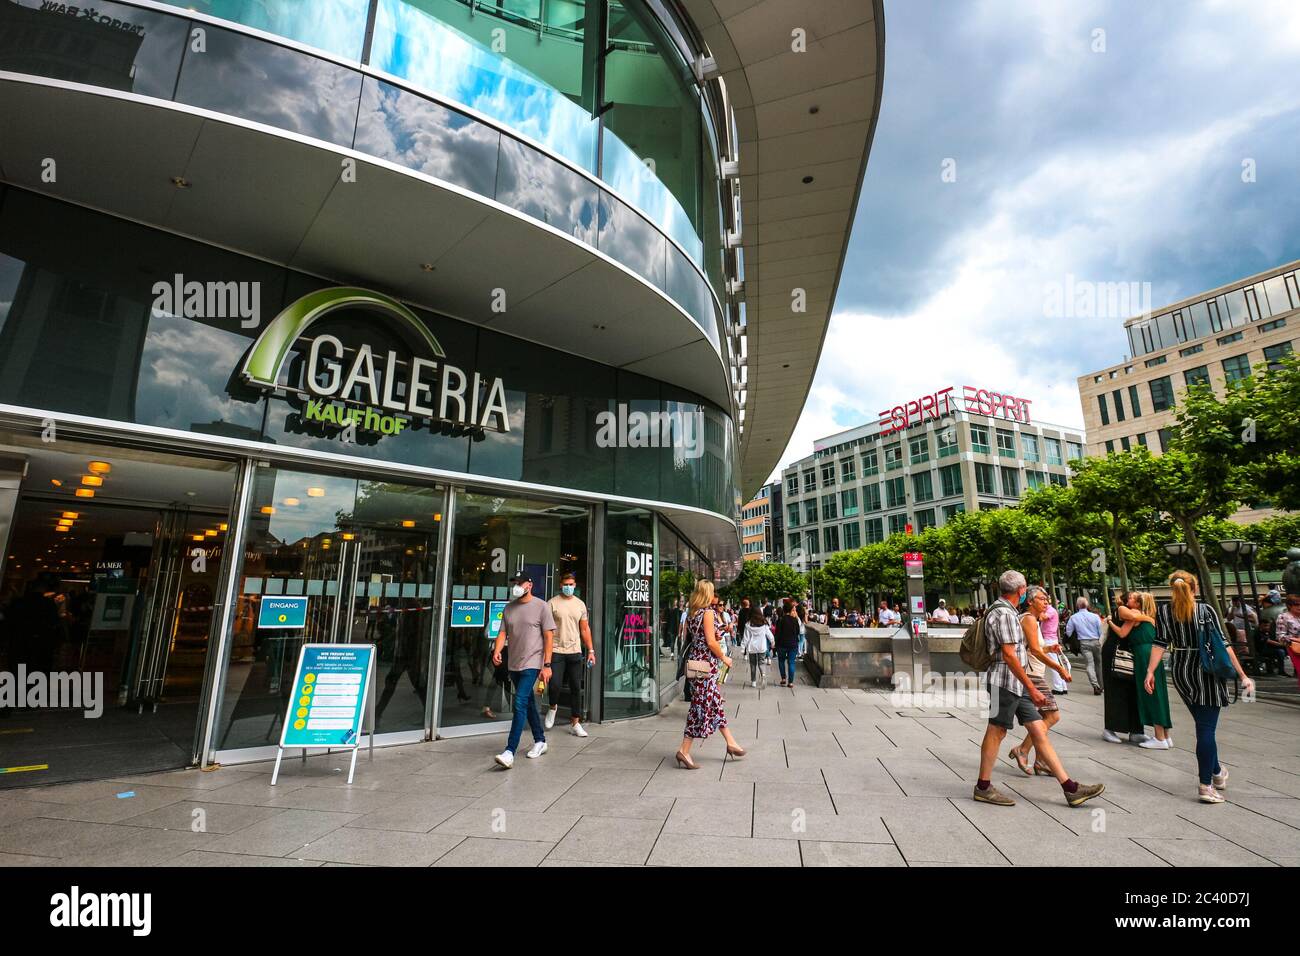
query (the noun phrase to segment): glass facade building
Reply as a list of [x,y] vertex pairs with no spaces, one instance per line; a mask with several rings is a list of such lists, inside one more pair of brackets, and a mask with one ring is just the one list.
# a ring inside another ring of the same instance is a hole
[[[721,160],[734,146],[734,122],[693,68],[692,30],[654,0],[200,0],[188,5],[103,2],[85,14],[39,0],[0,2],[0,90],[32,148],[58,166],[0,178],[0,662],[11,668],[102,671],[112,711],[90,731],[64,734],[58,759],[26,784],[266,757],[278,736],[303,643],[373,643],[379,744],[503,730],[511,702],[490,661],[495,625],[514,573],[529,572],[544,599],[572,572],[590,613],[599,665],[587,674],[583,710],[594,721],[653,715],[679,691],[680,611],[695,580],[730,577],[740,566],[737,417],[733,394],[735,305],[725,289],[739,268],[724,239],[738,214]],[[258,611],[267,596],[305,601],[303,628],[266,628]]]

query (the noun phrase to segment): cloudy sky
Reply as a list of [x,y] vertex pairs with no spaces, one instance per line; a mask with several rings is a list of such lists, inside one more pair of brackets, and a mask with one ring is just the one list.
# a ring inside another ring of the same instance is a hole
[[1068,283],[1148,283],[1153,308],[1300,256],[1300,1],[1286,0],[885,0],[886,47],[883,103],[836,306],[811,394],[780,466],[811,453],[813,439],[875,419],[881,408],[944,386],[971,384],[1031,398],[1038,420],[1080,426],[1077,376],[1123,359],[1128,347],[1120,314],[1065,318],[1050,314],[1050,295]]

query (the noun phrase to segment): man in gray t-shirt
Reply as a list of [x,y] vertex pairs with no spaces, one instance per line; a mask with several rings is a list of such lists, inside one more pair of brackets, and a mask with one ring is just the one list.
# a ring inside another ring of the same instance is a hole
[[526,755],[530,758],[539,757],[547,751],[544,728],[539,710],[535,688],[540,676],[543,683],[549,683],[551,676],[552,651],[556,625],[548,602],[532,595],[532,581],[527,573],[519,573],[512,581],[511,602],[504,608],[502,625],[494,645],[493,664],[500,666],[504,644],[508,646],[508,668],[514,684],[514,701],[511,728],[507,748],[495,758],[496,763],[507,769],[513,766],[515,752],[521,740],[525,719],[531,729],[535,742]]

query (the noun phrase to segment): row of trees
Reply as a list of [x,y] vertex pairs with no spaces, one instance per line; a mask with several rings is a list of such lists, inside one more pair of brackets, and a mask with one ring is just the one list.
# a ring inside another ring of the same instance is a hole
[[942,526],[835,554],[812,576],[803,576],[783,565],[749,563],[726,593],[767,599],[813,587],[820,602],[834,596],[858,605],[875,604],[879,595],[903,592],[903,552],[924,552],[927,579],[953,598],[971,591],[975,579],[993,580],[1008,567],[1051,585],[1064,584],[1071,589],[1102,588],[1114,577],[1124,589],[1162,579],[1174,568],[1164,544],[1183,541],[1212,603],[1219,603],[1211,568],[1222,556],[1212,542],[1234,538],[1258,541],[1257,567],[1282,567],[1287,547],[1300,545],[1300,515],[1283,515],[1247,527],[1226,520],[1241,505],[1300,510],[1300,361],[1292,355],[1272,369],[1260,366],[1253,376],[1229,385],[1220,397],[1207,384],[1189,388],[1177,412],[1167,451],[1156,457],[1143,447],[1074,462],[1070,487],[1051,485],[1027,493],[1018,507],[956,514]]

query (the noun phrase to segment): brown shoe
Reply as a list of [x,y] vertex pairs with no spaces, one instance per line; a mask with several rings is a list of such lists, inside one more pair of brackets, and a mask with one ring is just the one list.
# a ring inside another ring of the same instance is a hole
[[1015,801],[990,785],[988,789],[984,790],[980,790],[977,785],[974,789],[973,796],[975,801],[987,803],[999,806],[1015,806]]
[[676,763],[686,770],[694,770],[698,769],[698,765],[689,756],[679,751],[675,755]]
[[1065,794],[1067,802],[1071,807],[1076,807],[1081,805],[1091,799],[1102,794],[1105,788],[1103,784],[1095,784],[1089,785],[1079,784],[1075,792]]

